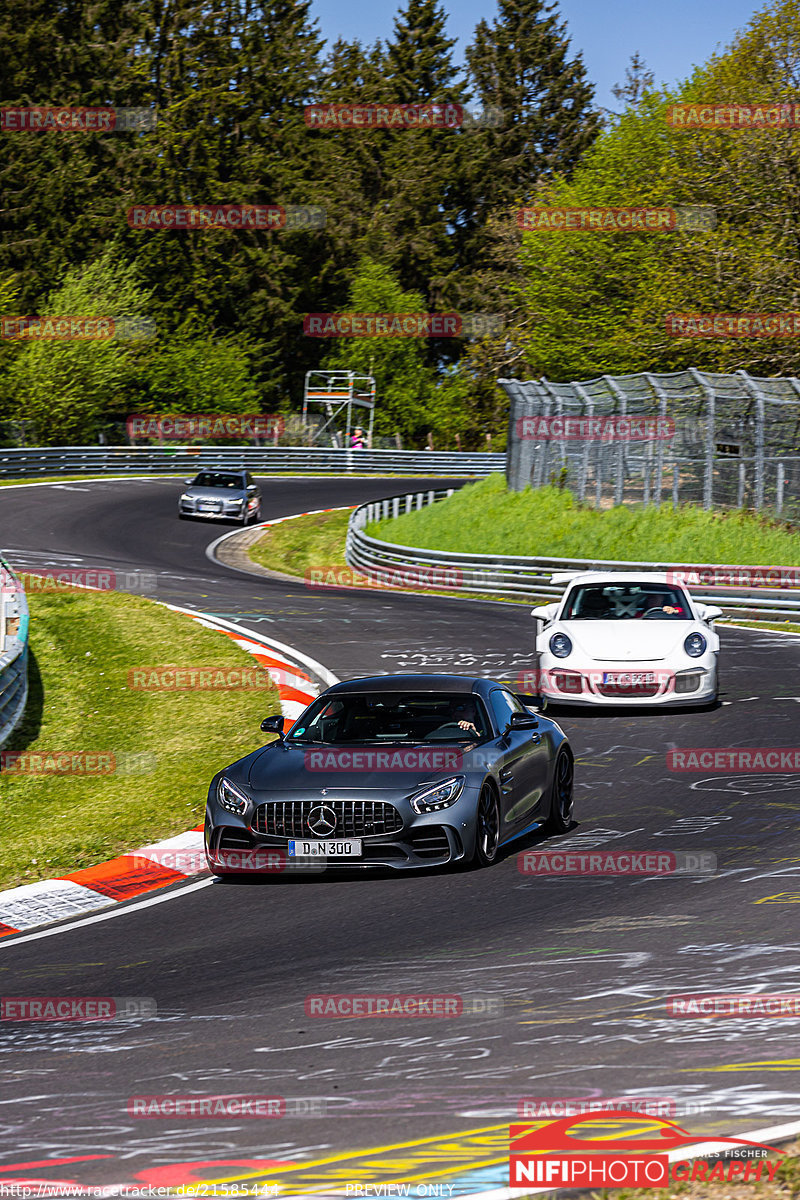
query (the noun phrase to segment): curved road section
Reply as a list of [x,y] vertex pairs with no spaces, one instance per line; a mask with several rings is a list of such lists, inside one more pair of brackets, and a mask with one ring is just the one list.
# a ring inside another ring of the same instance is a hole
[[[788,748],[798,745],[800,642],[774,633],[728,629],[722,632],[722,704],[713,712],[569,715],[562,719],[577,754],[576,826],[561,838],[517,844],[489,871],[247,881],[233,885],[205,880],[89,918],[5,940],[0,949],[3,995],[152,997],[157,1012],[122,1022],[3,1023],[4,1118],[0,1180],[30,1175],[91,1185],[128,1183],[172,1187],[203,1180],[208,1195],[280,1186],[282,1196],[375,1195],[376,1184],[410,1184],[409,1195],[478,1193],[508,1184],[508,1123],[602,1098],[648,1106],[698,1134],[741,1132],[789,1121],[798,1111],[796,1018],[764,1012],[706,1017],[669,999],[700,993],[790,993],[798,987],[798,774],[747,770],[676,771],[667,753],[688,748]],[[214,615],[290,644],[342,678],[377,672],[441,670],[513,680],[532,665],[533,624],[522,606],[382,592],[325,592],[280,579],[250,578],[207,559],[204,550],[222,529],[177,520],[175,480],[140,480],[0,489],[4,550],[14,567],[98,566],[154,572],[152,597]],[[403,479],[262,479],[264,519],[359,502],[408,490]],[[350,1018],[314,1011],[311,997],[397,995],[462,997],[459,1014]],[[134,1107],[136,1097],[272,1097],[271,1111],[195,1110],[192,1115]],[[584,872],[613,854],[679,856],[679,872],[611,875]],[[525,853],[545,844],[583,864],[583,874],[549,875],[521,871]]]

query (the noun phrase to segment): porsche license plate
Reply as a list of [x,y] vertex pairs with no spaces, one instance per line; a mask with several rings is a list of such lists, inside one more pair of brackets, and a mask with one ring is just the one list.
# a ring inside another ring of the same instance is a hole
[[657,682],[655,672],[604,672],[603,679],[604,685],[616,687],[622,689],[634,689],[645,686],[654,686]]
[[362,855],[362,839],[333,840],[289,840],[287,851],[288,857],[319,858],[356,858]]

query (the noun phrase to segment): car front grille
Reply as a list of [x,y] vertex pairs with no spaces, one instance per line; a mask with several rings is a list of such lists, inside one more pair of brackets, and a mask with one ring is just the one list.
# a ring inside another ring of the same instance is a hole
[[624,685],[616,684],[597,684],[597,692],[604,696],[621,698],[628,697],[637,699],[657,696],[661,689],[661,683],[641,683]]
[[401,830],[403,826],[402,817],[396,808],[388,802],[360,800],[332,800],[326,799],[309,801],[279,801],[263,804],[257,807],[252,828],[260,834],[293,838],[306,838],[316,836],[306,823],[312,810],[322,805],[336,813],[336,826],[331,835],[338,838],[393,834]]

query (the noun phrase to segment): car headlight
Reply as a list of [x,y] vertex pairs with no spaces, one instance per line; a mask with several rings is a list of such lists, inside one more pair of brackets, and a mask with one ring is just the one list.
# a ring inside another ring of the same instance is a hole
[[189,494],[185,493],[180,496],[180,502],[193,502],[193,498]]
[[221,807],[227,811],[240,816],[244,814],[250,802],[250,798],[230,781],[223,776],[217,784],[217,798]]
[[569,656],[573,648],[571,641],[567,635],[563,633],[556,633],[550,638],[549,647],[552,654],[558,658],[565,658]]
[[695,658],[702,656],[706,650],[707,646],[707,642],[704,636],[698,632],[693,632],[687,636],[684,642],[684,649],[688,656]]
[[460,796],[464,786],[465,776],[456,776],[434,785],[428,787],[410,798],[411,807],[418,814],[436,811],[450,807]]

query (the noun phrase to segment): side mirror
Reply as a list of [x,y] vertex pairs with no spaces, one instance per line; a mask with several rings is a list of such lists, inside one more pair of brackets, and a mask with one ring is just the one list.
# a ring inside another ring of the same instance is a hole
[[255,485],[251,484],[252,485],[248,485],[246,489],[248,493],[253,493],[257,490]]
[[537,729],[539,724],[536,716],[529,713],[515,713],[511,714],[509,729],[519,730],[532,729]]
[[545,623],[552,621],[557,611],[558,605],[554,603],[537,607],[531,610],[531,615],[534,619],[539,620]]
[[284,733],[284,717],[281,715],[272,715],[262,720],[260,727],[263,732],[272,732],[277,734],[282,741]]
[[703,620],[708,623],[710,623],[723,616],[723,610],[716,606],[708,606],[701,615]]
[[185,485],[190,485],[193,483],[193,479],[189,478],[187,478],[183,480],[183,481]]

